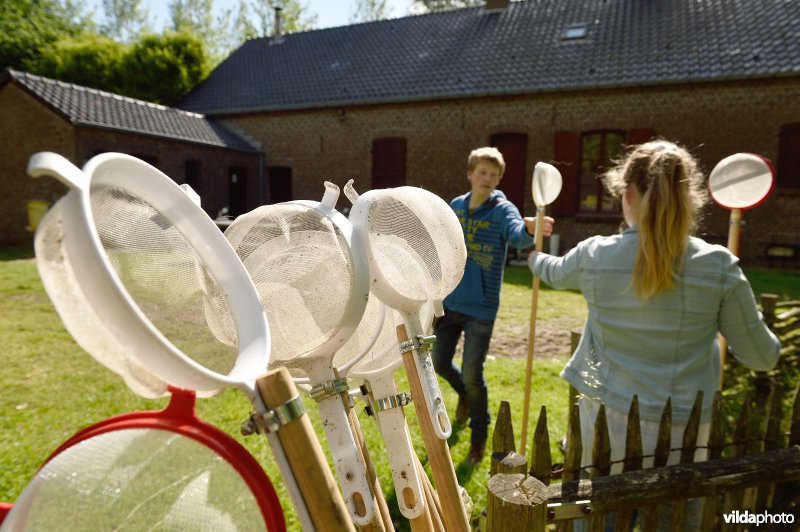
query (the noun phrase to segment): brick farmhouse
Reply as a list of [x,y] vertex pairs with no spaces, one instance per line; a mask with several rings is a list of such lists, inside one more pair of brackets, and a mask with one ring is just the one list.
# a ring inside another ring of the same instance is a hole
[[[12,72],[0,83],[1,199],[7,219],[0,241],[24,238],[24,227],[8,228],[24,217],[24,201],[36,197],[50,200],[56,192],[23,176],[28,155],[41,149],[57,150],[80,164],[99,151],[117,150],[144,156],[177,181],[195,182],[212,217],[225,205],[234,215],[261,204],[296,199],[320,199],[325,179],[341,185],[352,178],[358,191],[404,184],[428,188],[447,200],[467,190],[466,158],[471,148],[494,144],[504,152],[509,166],[500,187],[528,216],[534,213],[529,180],[536,161],[552,162],[561,170],[565,187],[550,211],[556,216],[561,253],[588,235],[616,232],[621,220],[618,206],[605,195],[596,177],[629,145],[657,136],[680,142],[698,156],[706,174],[720,159],[737,152],[755,152],[772,160],[777,170],[776,188],[764,204],[746,212],[741,254],[745,262],[796,265],[800,239],[800,56],[800,2],[779,0],[658,0],[531,0],[523,2],[489,0],[485,6],[248,40],[178,105],[179,111]],[[106,99],[133,109],[129,118],[144,113],[172,117],[149,129],[151,121],[112,125],[108,116],[82,119],[77,111]],[[710,240],[725,244],[729,212],[712,203],[707,207],[700,233]],[[71,107],[30,86],[51,84],[88,99]]]

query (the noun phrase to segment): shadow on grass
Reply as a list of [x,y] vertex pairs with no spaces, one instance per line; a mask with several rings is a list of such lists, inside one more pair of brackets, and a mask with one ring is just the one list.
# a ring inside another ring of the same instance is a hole
[[27,246],[0,246],[0,261],[5,261],[27,259],[34,258],[34,250],[32,244]]

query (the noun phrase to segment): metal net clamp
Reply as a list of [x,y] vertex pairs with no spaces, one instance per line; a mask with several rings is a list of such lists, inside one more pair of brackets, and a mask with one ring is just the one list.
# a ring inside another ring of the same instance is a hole
[[346,378],[337,378],[330,381],[327,381],[316,385],[309,391],[310,395],[315,401],[319,401],[329,396],[350,392],[347,380]]
[[254,413],[243,423],[241,433],[246,436],[255,433],[272,433],[277,431],[285,425],[303,416],[307,412],[300,396],[297,395],[285,403],[263,413]]
[[375,399],[373,402],[373,410],[376,412],[398,407],[404,407],[412,402],[411,393],[401,392],[400,393],[379,399]]
[[436,335],[418,335],[413,339],[407,340],[399,343],[400,352],[403,353],[416,349],[419,351],[430,351],[436,340]]

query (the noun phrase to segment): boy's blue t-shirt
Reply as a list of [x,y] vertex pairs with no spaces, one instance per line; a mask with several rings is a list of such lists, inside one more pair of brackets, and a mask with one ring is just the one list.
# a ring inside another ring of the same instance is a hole
[[482,319],[494,320],[498,311],[501,288],[508,244],[518,248],[526,248],[534,245],[534,238],[527,233],[523,220],[516,206],[508,200],[501,191],[495,190],[489,198],[471,213],[468,210],[471,192],[455,198],[449,203],[461,222],[467,250],[467,259],[463,278],[459,284],[443,302],[446,309]]

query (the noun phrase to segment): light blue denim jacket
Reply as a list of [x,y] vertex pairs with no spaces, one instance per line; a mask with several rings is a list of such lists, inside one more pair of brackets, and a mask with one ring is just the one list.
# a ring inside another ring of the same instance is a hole
[[672,397],[672,415],[675,422],[686,423],[698,389],[704,392],[702,420],[708,420],[712,400],[720,381],[720,357],[716,337],[718,330],[727,338],[730,352],[742,363],[756,370],[769,370],[777,363],[780,346],[779,341],[763,322],[749,283],[738,265],[738,259],[726,248],[691,237],[676,289],[656,295],[646,301],[639,300],[632,286],[632,272],[638,246],[638,231],[633,227],[618,235],[607,237],[596,236],[583,241],[561,258],[541,253],[533,254],[528,261],[531,271],[551,287],[559,289],[580,289],[588,305],[588,317],[580,344],[560,375],[580,392],[618,410],[627,411],[633,395],[637,393],[641,419],[659,421],[667,397]]

